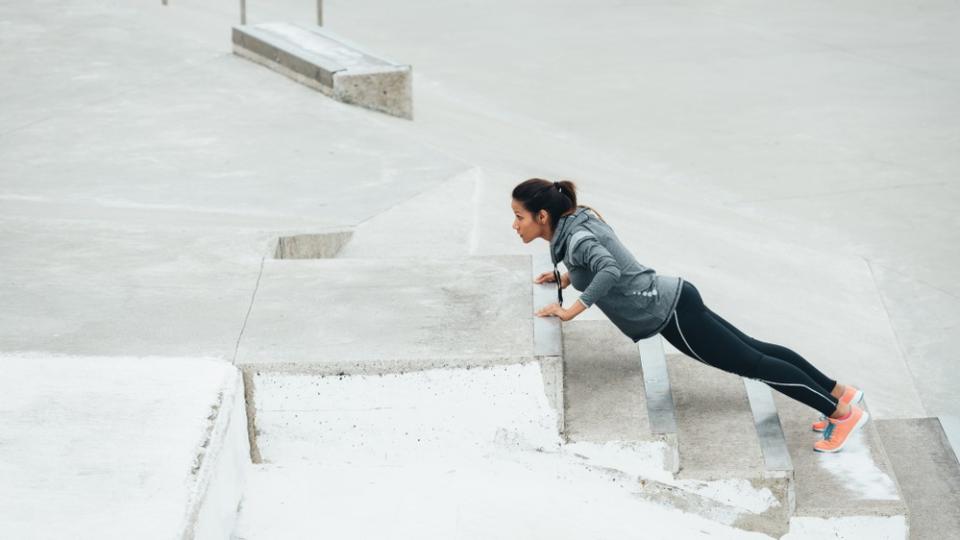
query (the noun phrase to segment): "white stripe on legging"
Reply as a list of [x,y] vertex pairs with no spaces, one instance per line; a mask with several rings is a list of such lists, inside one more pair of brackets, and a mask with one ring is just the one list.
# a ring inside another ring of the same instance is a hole
[[[838,407],[835,403],[823,394],[804,384],[794,383],[784,383],[769,381],[762,379],[753,379],[769,384],[788,386],[797,386],[804,387],[827,400],[834,408]],[[679,333],[684,343],[690,351],[694,354],[695,358],[705,364],[713,366],[705,361],[698,355],[685,338],[679,324],[678,312],[674,311],[674,319]]]

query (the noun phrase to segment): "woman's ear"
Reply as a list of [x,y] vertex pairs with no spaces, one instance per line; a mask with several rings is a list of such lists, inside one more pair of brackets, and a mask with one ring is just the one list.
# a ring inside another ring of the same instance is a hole
[[539,223],[544,224],[548,222],[549,215],[546,211],[541,209],[538,213],[538,219]]

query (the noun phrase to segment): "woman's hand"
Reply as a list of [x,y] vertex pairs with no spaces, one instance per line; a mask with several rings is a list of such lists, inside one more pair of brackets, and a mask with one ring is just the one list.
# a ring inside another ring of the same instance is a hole
[[[556,280],[553,271],[548,271],[540,274],[534,279],[534,283],[538,284],[547,283],[554,283]],[[569,273],[566,272],[561,275],[561,289],[565,289],[570,284]]]
[[569,310],[565,309],[558,303],[553,303],[537,311],[535,315],[542,317],[551,316],[555,316],[559,318],[563,321],[568,321],[573,318],[574,314],[571,314]]

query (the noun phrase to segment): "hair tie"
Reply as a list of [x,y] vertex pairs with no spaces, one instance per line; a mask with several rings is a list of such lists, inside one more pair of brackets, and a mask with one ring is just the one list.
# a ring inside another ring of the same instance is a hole
[[562,188],[559,182],[553,182],[554,187],[557,188],[558,192],[562,193]]

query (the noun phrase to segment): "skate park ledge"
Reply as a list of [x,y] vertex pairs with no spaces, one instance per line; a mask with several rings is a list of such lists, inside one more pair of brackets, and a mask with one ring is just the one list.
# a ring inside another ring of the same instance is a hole
[[267,67],[339,101],[406,119],[413,119],[412,88],[412,68],[365,51],[357,45],[320,27],[306,27],[280,22],[235,26],[232,30],[233,49],[235,54]]

